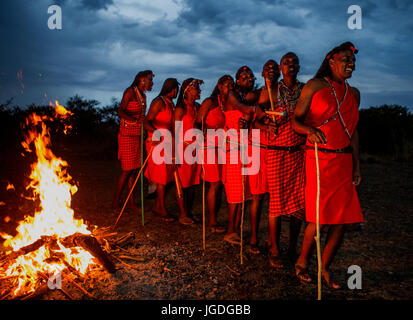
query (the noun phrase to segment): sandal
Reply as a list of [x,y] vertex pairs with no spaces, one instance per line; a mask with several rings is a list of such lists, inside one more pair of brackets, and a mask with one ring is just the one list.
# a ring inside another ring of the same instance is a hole
[[249,244],[248,247],[248,252],[255,255],[260,254],[260,251],[257,245],[258,244]]
[[307,284],[311,282],[312,282],[312,278],[310,276],[308,272],[308,268],[306,267],[302,267],[298,265],[295,265],[295,271],[296,275],[300,281],[302,283]]
[[225,241],[232,244],[240,245],[240,242],[241,240],[238,234],[234,232],[235,233],[227,234],[225,235],[223,239]]
[[179,223],[181,223],[183,225],[190,225],[194,224],[194,220],[190,219],[192,218],[186,217],[182,217],[184,218],[179,218]]
[[279,256],[277,255],[271,255],[270,254],[269,259],[270,266],[277,270],[283,269],[284,267],[284,266],[281,261]]
[[222,233],[226,231],[226,229],[224,227],[216,225],[211,226],[209,227],[209,231],[212,233]]

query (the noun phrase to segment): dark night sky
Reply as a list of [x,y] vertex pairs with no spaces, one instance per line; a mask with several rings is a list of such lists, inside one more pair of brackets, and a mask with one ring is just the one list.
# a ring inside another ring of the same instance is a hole
[[[109,104],[112,97],[120,100],[124,89],[130,84],[138,70],[152,69],[156,75],[153,92],[148,95],[149,102],[158,93],[165,78],[176,77],[181,82],[188,77],[197,77],[204,80],[202,99],[210,94],[218,78],[227,73],[233,75],[240,66],[249,64],[261,85],[261,67],[270,58],[277,60],[288,51],[296,51],[301,61],[300,81],[306,81],[314,75],[326,53],[335,46],[347,40],[352,41],[360,51],[357,57],[356,70],[348,83],[359,88],[362,96],[361,107],[385,104],[399,104],[413,109],[412,68],[413,1],[362,1],[292,0],[288,1],[252,0],[47,0],[15,0],[0,2],[0,31],[2,42],[0,53],[0,104],[13,97],[13,105],[46,104],[56,99],[64,104],[68,97],[78,94],[88,99],[96,99],[104,105]],[[362,10],[362,30],[350,30],[346,24],[350,15],[346,11],[351,4],[358,4]],[[50,30],[46,24],[50,15],[46,12],[53,3],[62,7],[62,30]]]

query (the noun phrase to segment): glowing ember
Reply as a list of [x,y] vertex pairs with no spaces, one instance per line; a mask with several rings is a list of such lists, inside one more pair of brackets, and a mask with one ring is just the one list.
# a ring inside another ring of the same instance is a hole
[[[74,211],[70,208],[72,195],[77,191],[77,187],[71,183],[72,178],[67,172],[67,162],[55,156],[51,150],[49,132],[43,120],[53,120],[46,116],[40,116],[33,113],[26,120],[29,130],[28,134],[22,145],[27,151],[31,151],[30,147],[33,142],[37,158],[37,162],[32,165],[32,171],[30,177],[31,181],[27,188],[32,188],[35,199],[40,199],[40,207],[34,216],[26,216],[17,228],[17,236],[2,235],[6,240],[4,246],[12,248],[12,253],[37,241],[46,237],[53,240],[53,245],[43,245],[38,249],[19,256],[6,266],[0,266],[0,277],[15,277],[14,284],[16,288],[13,295],[34,291],[39,280],[38,272],[47,274],[51,267],[62,270],[66,268],[64,261],[84,274],[90,265],[95,263],[92,255],[80,247],[67,248],[62,245],[61,240],[66,237],[77,233],[90,235],[91,233],[81,219],[74,219]],[[56,102],[56,114],[65,117],[72,114]]]
[[6,188],[7,192],[9,190],[15,190],[15,188],[13,184],[8,183],[7,187]]

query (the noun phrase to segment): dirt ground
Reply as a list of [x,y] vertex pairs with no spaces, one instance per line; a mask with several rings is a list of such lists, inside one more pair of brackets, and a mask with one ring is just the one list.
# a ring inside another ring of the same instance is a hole
[[[295,278],[293,266],[287,263],[285,270],[277,271],[270,268],[264,246],[268,233],[268,195],[265,199],[259,229],[261,254],[253,255],[244,250],[243,264],[240,263],[240,247],[230,245],[223,241],[223,234],[206,233],[206,249],[203,250],[202,215],[202,189],[198,186],[195,197],[194,216],[202,221],[192,226],[184,226],[176,222],[168,224],[150,212],[155,200],[145,200],[144,227],[141,212],[128,210],[123,215],[116,230],[119,234],[133,232],[133,237],[123,247],[136,256],[144,257],[144,262],[128,261],[134,268],[130,268],[115,261],[119,270],[114,274],[109,274],[99,267],[89,273],[83,287],[99,299],[119,300],[124,299],[157,299],[271,300],[275,299],[294,300],[314,300],[317,296],[317,284],[303,285]],[[362,225],[348,232],[332,266],[333,275],[344,287],[340,290],[333,290],[323,287],[323,298],[330,300],[377,299],[396,300],[413,298],[413,174],[413,166],[409,163],[398,163],[363,155],[362,168],[363,181],[358,190],[365,221]],[[86,147],[60,147],[55,153],[68,161],[70,173],[79,186],[79,191],[73,196],[72,205],[76,218],[82,218],[90,224],[105,227],[114,224],[119,212],[112,211],[111,204],[120,166],[113,154],[90,153]],[[21,157],[17,147],[1,157],[0,200],[5,203],[0,206],[0,232],[13,233],[18,221],[25,215],[33,213],[35,204],[20,196],[28,193],[25,188],[33,159]],[[362,290],[351,290],[347,288],[348,268],[353,264],[362,268]],[[172,215],[179,215],[172,186],[168,193],[168,209]],[[244,245],[248,242],[250,231],[248,208],[245,213],[243,232]],[[226,227],[226,204],[224,200],[217,218],[220,223]],[[67,299],[64,295],[56,291],[49,291],[41,299]],[[285,250],[288,239],[288,224],[283,222],[281,245]],[[86,299],[81,291],[68,287],[74,299]],[[316,279],[316,260],[313,256],[311,267],[312,275]],[[5,191],[8,182],[15,186],[15,190]],[[140,201],[139,184],[135,194],[136,202]],[[3,220],[8,215],[12,220],[7,223]],[[301,247],[303,231],[298,242]]]

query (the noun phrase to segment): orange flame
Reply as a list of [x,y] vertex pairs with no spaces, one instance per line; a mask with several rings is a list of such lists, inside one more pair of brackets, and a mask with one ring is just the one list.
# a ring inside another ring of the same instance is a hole
[[[54,155],[50,147],[50,140],[49,131],[44,122],[49,117],[37,115],[33,113],[25,120],[30,129],[22,145],[27,151],[31,151],[30,147],[33,143],[38,161],[32,165],[32,171],[30,177],[31,181],[27,188],[33,190],[34,196],[40,200],[40,207],[34,216],[27,216],[18,224],[16,236],[2,235],[6,240],[3,246],[10,247],[15,251],[23,247],[31,244],[45,236],[50,236],[57,239],[57,247],[52,250],[48,247],[42,246],[37,250],[17,258],[14,263],[4,268],[0,265],[0,276],[15,277],[14,284],[16,288],[13,294],[32,292],[35,288],[38,280],[37,272],[44,272],[53,264],[57,269],[62,270],[66,268],[63,262],[48,263],[46,260],[57,253],[81,273],[85,273],[90,265],[94,263],[92,255],[80,247],[72,248],[65,248],[58,240],[76,233],[91,234],[81,219],[74,219],[74,211],[70,208],[72,195],[77,191],[77,186],[72,183],[72,178],[67,172],[68,163]],[[67,110],[56,101],[56,113],[64,117],[72,114]],[[36,129],[40,126],[40,132]]]
[[[55,114],[61,118],[66,120],[67,119],[74,114],[68,110],[58,103],[57,99],[54,106],[51,102],[50,105],[55,107]],[[69,130],[73,129],[72,128],[72,126],[70,124],[64,123],[65,127],[64,130],[64,134],[67,134]]]

